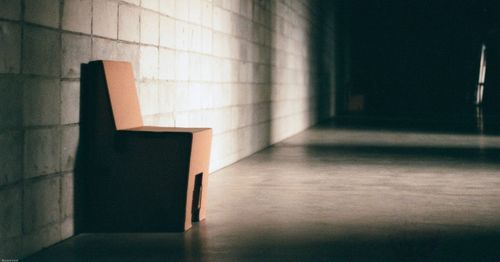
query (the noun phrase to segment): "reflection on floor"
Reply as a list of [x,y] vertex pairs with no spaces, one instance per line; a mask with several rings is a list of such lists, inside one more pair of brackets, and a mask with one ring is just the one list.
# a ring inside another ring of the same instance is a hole
[[299,261],[500,261],[500,136],[479,134],[465,130],[425,128],[421,130],[401,128],[384,129],[380,126],[341,126],[328,123],[313,128],[215,173],[210,176],[207,220],[183,234],[85,234],[77,236],[33,256],[27,261]]

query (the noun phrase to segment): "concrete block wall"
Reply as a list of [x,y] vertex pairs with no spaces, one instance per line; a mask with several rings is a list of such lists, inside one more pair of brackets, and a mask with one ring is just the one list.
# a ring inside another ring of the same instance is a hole
[[21,258],[74,235],[73,174],[78,149],[80,96],[80,64],[99,59],[125,60],[131,62],[134,67],[142,111],[147,124],[183,127],[212,127],[214,131],[211,170],[216,170],[294,134],[333,114],[331,107],[320,98],[333,96],[334,84],[318,85],[318,78],[334,72],[320,69],[330,64],[333,52],[318,53],[318,46],[333,45],[334,26],[332,22],[318,20],[321,1],[293,0],[4,0],[0,1],[0,258]]

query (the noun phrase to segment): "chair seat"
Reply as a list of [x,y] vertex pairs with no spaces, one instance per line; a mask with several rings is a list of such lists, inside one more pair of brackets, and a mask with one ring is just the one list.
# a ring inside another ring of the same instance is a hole
[[210,131],[212,129],[208,128],[191,128],[171,127],[151,126],[140,126],[142,127],[128,128],[130,129],[120,130],[122,131],[126,131],[147,132],[164,132],[183,133],[194,133]]

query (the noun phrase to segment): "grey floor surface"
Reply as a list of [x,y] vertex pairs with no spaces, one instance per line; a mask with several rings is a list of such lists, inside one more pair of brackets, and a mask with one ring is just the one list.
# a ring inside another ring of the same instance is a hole
[[32,256],[26,261],[500,261],[500,135],[483,135],[472,132],[453,132],[432,129],[418,130],[357,127],[340,127],[327,123],[308,130],[210,175],[207,219],[185,233],[123,234],[81,234]]

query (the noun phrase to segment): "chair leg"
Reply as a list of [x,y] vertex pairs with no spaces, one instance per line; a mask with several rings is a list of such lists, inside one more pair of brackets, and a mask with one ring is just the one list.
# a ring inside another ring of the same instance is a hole
[[197,222],[200,220],[200,216],[201,204],[203,187],[202,186],[203,177],[203,173],[202,173],[195,175],[192,204],[192,214],[191,218],[192,222]]

